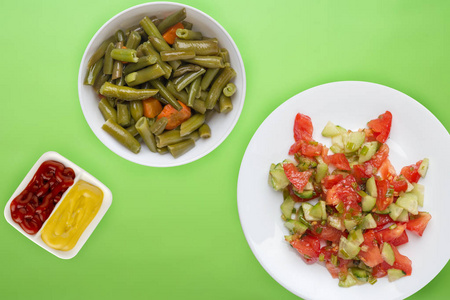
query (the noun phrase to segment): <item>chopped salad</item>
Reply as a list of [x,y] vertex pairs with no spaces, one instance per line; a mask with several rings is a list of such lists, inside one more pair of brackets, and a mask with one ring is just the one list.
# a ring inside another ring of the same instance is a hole
[[323,263],[333,278],[339,278],[339,286],[346,287],[366,283],[374,284],[378,278],[387,276],[390,282],[412,274],[412,262],[408,257],[400,253],[399,246],[408,243],[408,232],[422,236],[431,218],[431,214],[419,210],[424,201],[424,186],[419,183],[420,178],[425,177],[428,169],[429,160],[425,158],[402,168],[398,174],[389,159],[389,147],[386,143],[391,129],[392,114],[388,110],[377,118],[368,122],[366,127],[353,132],[329,121],[322,132],[322,136],[331,138],[331,144],[329,148],[313,139],[313,125],[310,117],[300,113],[296,115],[294,125],[294,143],[290,148],[288,154],[294,156],[294,160],[287,160],[270,166],[269,183],[277,191],[282,191],[284,200],[281,205],[282,219],[290,234],[285,236],[285,240],[296,250],[307,264]]

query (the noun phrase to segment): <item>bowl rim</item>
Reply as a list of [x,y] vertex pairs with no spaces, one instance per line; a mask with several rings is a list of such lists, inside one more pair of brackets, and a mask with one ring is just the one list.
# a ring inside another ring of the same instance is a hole
[[[243,109],[246,95],[246,81],[245,66],[239,49],[231,36],[220,23],[206,13],[196,8],[185,4],[172,2],[151,2],[139,4],[128,8],[120,12],[113,16],[98,29],[89,42],[84,51],[81,60],[78,75],[78,96],[83,115],[91,130],[100,142],[112,152],[126,160],[142,165],[152,167],[172,167],[184,165],[198,160],[207,155],[221,145],[235,127],[239,119]],[[238,105],[232,108],[237,111],[231,121],[230,125],[224,133],[223,136],[210,146],[206,147],[204,151],[188,159],[181,157],[174,159],[169,163],[160,164],[152,162],[142,162],[137,154],[131,158],[125,157],[113,147],[108,146],[96,133],[85,113],[86,108],[83,104],[83,98],[82,93],[84,77],[85,66],[88,59],[87,54],[99,36],[105,29],[108,25],[121,16],[135,10],[151,7],[158,5],[163,5],[181,7],[191,10],[205,17],[210,22],[216,25],[219,30],[223,33],[233,47],[232,51],[236,52],[237,61],[237,65],[232,67],[241,74],[242,87],[240,91],[242,95]]]

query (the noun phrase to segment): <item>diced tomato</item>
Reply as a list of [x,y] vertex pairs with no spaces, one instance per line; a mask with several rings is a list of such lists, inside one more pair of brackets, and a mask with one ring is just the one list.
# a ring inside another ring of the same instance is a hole
[[418,172],[418,170],[422,162],[422,159],[415,164],[413,164],[409,166],[403,167],[400,173],[411,183],[417,183],[419,180],[421,176],[420,175]]
[[337,205],[342,202],[347,205],[348,203],[353,202],[357,203],[361,202],[361,196],[356,192],[357,184],[355,179],[352,175],[348,175],[348,176],[335,185],[327,192],[326,201],[327,205]]
[[301,255],[304,259],[306,263],[311,264],[317,261],[320,253],[320,242],[318,238],[312,236],[306,235],[305,234],[302,238],[291,241],[290,243]]
[[335,175],[328,175],[322,179],[322,184],[324,188],[329,189],[331,188],[338,183],[343,179],[343,175],[341,174],[337,174]]
[[314,141],[310,141],[298,140],[291,146],[289,151],[289,155],[293,155],[294,154],[299,153],[302,155],[310,157],[321,156],[323,151],[323,145]]
[[368,161],[364,164],[369,164],[378,169],[387,158],[389,154],[389,147],[386,145],[388,144],[383,144],[369,161]]
[[376,119],[372,120],[368,122],[368,127],[371,128],[376,139],[378,141],[381,143],[385,143],[388,138],[391,128],[392,118],[392,114],[388,111],[385,112],[385,113],[381,115]]
[[[362,165],[356,164],[358,165],[353,165],[352,170],[352,174],[355,178],[358,184],[364,184],[373,174],[371,170],[373,170],[373,167],[369,164]],[[370,165],[370,169],[365,167],[369,167]]]
[[283,166],[284,171],[288,179],[299,192],[302,192],[313,172],[312,170],[308,170],[303,172],[298,171],[294,164],[292,163],[284,163]]
[[372,215],[377,224],[377,229],[381,229],[387,224],[392,223],[394,222],[391,217],[387,214],[379,214],[373,213]]
[[374,233],[371,229],[363,234],[364,240],[364,241],[361,245],[361,249],[358,255],[361,260],[368,266],[370,267],[374,267],[384,261],[383,260],[383,259],[380,252]]
[[386,158],[381,165],[378,171],[382,179],[386,179],[390,181],[392,181],[397,175],[395,169],[388,158]]
[[430,214],[426,212],[419,212],[418,216],[413,216],[410,220],[406,225],[406,228],[411,231],[421,236],[426,228],[428,223],[431,219],[432,218]]
[[376,141],[376,138],[375,138],[373,130],[369,128],[365,128],[364,130],[365,134],[365,142],[369,142]]
[[390,265],[383,261],[383,262],[373,267],[372,271],[372,275],[377,278],[381,278],[387,275],[387,271],[389,268],[393,268]]
[[327,164],[331,164],[335,166],[337,168],[341,170],[343,170],[350,171],[351,169],[349,163],[347,159],[343,153],[337,153],[335,154],[326,156],[325,158],[324,156],[324,162]]
[[393,195],[392,195],[388,194],[388,192],[392,192],[392,194],[393,194],[393,189],[390,184],[389,180],[376,179],[377,193],[376,206],[379,211],[382,211],[386,209],[393,201]]
[[392,187],[393,185],[394,192],[397,192],[398,195],[400,192],[404,192],[407,190],[408,186],[408,184],[404,177],[400,175],[400,176],[395,177],[391,182]]
[[395,256],[395,261],[393,265],[393,268],[402,270],[406,273],[406,277],[407,276],[411,275],[412,271],[412,263],[410,259],[408,257],[401,254],[399,252],[396,246],[395,246],[391,244],[391,246],[394,252]]
[[330,273],[333,279],[334,278],[338,278],[347,274],[348,272],[348,262],[343,262],[342,264],[340,260],[338,260],[339,262],[338,266],[336,266],[332,263],[328,261],[325,264],[326,267]]
[[313,127],[311,119],[309,116],[301,114],[302,113],[297,113],[294,123],[294,139],[295,141],[302,140],[308,141],[312,140]]
[[384,242],[391,242],[400,237],[401,237],[406,228],[406,224],[399,224],[394,228],[393,229],[387,228],[382,230],[375,233],[376,238],[381,245]]
[[313,225],[312,229],[310,230],[311,234],[319,238],[320,239],[337,243],[339,242],[341,235],[342,237],[343,232],[339,230],[332,227],[326,225],[316,224],[317,225]]
[[402,235],[399,237],[395,239],[391,242],[392,245],[397,246],[404,244],[405,244],[409,241],[406,231],[407,230],[403,231]]

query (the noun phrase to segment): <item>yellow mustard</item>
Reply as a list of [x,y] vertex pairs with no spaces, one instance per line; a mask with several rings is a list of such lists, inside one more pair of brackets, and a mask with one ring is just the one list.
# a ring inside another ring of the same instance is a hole
[[60,205],[48,220],[45,226],[42,230],[41,237],[44,242],[49,246],[57,250],[68,251],[72,249],[76,244],[81,235],[100,209],[103,199],[103,193],[101,189],[83,180],[79,180],[61,201]]

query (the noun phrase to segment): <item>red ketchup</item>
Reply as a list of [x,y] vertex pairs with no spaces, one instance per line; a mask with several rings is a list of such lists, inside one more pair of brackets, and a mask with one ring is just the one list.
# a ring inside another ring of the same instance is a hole
[[37,233],[51,213],[65,191],[74,183],[75,173],[73,169],[65,167],[62,163],[55,161],[49,160],[42,163],[32,179],[24,190],[12,201],[10,206],[12,219],[21,226],[26,233],[32,235]]

